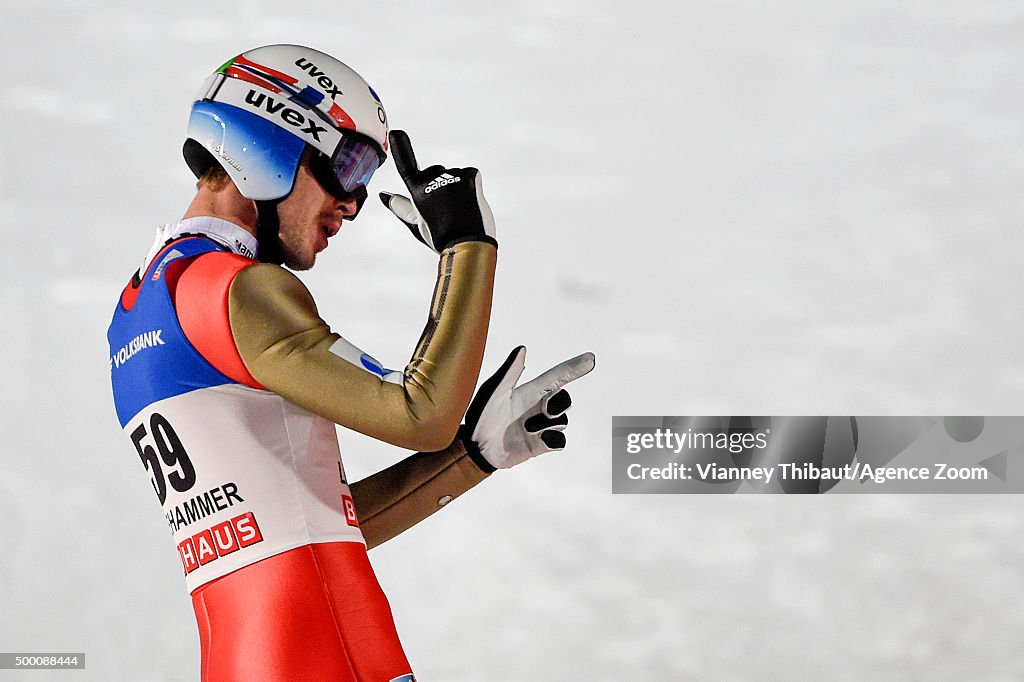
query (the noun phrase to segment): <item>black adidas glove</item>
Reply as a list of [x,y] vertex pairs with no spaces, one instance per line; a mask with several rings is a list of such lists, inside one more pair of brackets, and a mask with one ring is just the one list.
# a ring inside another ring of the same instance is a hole
[[571,398],[563,386],[589,373],[595,366],[595,354],[585,353],[557,365],[529,382],[515,386],[525,367],[526,347],[520,346],[513,350],[498,371],[481,385],[467,411],[465,423],[460,430],[460,436],[477,465],[487,473],[499,468],[509,468],[548,451],[565,449],[566,441],[563,431],[569,423],[565,412],[571,405]]
[[409,137],[404,131],[394,130],[389,133],[390,146],[397,169],[413,199],[385,192],[378,194],[385,206],[405,224],[416,238],[438,253],[449,246],[466,241],[484,241],[496,245],[494,221],[490,208],[483,194],[481,176],[476,168],[446,168],[438,164],[419,171]]

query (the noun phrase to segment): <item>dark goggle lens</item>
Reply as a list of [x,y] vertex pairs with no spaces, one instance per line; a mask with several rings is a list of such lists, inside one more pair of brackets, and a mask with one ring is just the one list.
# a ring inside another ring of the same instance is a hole
[[332,173],[343,190],[348,193],[354,192],[360,187],[365,188],[376,170],[381,165],[381,158],[375,146],[356,138],[343,137],[330,162]]

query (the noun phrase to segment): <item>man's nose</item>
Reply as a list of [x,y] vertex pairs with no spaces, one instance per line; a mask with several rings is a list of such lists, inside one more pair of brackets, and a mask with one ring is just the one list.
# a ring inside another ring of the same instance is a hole
[[358,201],[353,198],[338,202],[338,209],[342,212],[343,217],[347,218],[353,216],[357,212],[358,206]]

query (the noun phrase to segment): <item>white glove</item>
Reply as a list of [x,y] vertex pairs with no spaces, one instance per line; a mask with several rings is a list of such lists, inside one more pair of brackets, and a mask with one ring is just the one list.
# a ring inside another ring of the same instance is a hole
[[589,373],[595,367],[595,355],[588,352],[557,365],[531,381],[519,386],[515,386],[525,368],[526,347],[520,346],[514,349],[496,373],[482,384],[468,409],[462,432],[463,440],[472,455],[479,453],[482,458],[474,458],[480,466],[489,472],[499,468],[509,468],[545,452],[564,449],[566,440],[563,432],[569,422],[565,412],[572,403],[568,392],[561,387]]

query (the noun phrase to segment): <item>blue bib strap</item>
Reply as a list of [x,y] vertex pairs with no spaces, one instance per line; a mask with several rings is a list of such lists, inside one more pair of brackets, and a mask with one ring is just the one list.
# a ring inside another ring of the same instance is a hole
[[116,410],[122,427],[139,412],[155,402],[191,391],[234,382],[216,369],[191,345],[180,325],[163,273],[169,264],[182,258],[192,258],[206,253],[225,251],[218,243],[203,237],[188,237],[174,242],[159,253],[144,273],[135,305],[127,312],[118,302],[108,333],[111,378]]

